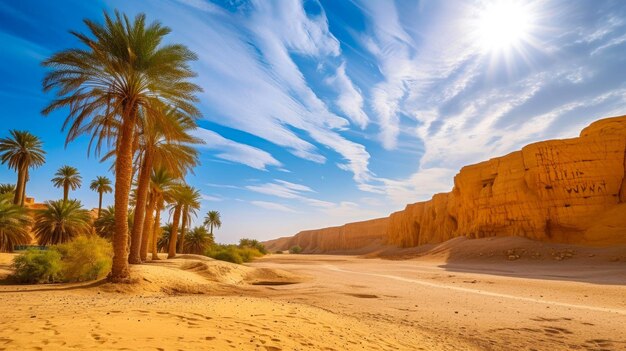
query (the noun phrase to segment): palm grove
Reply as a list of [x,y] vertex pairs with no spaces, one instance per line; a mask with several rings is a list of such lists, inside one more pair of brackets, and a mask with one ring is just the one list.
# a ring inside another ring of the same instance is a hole
[[[193,145],[202,142],[191,135],[200,112],[195,105],[201,88],[190,81],[197,75],[190,69],[190,62],[196,59],[196,55],[183,45],[161,43],[171,30],[157,22],[147,23],[145,15],[141,14],[132,19],[115,11],[113,17],[105,13],[103,25],[86,19],[88,33],[70,32],[80,41],[81,46],[56,53],[42,63],[49,69],[43,81],[43,91],[53,93],[56,98],[42,111],[45,116],[56,110],[67,113],[63,126],[66,135],[66,145],[85,133],[91,138],[88,152],[92,151],[104,161],[112,161],[113,182],[103,176],[91,181],[90,188],[99,195],[98,215],[92,226],[89,212],[83,209],[79,201],[70,199],[69,193],[82,185],[82,179],[77,169],[70,166],[60,168],[51,182],[63,190],[62,200],[46,202],[46,208],[38,212],[32,224],[24,206],[25,190],[30,170],[45,163],[45,154],[40,140],[29,132],[11,131],[9,136],[0,140],[0,160],[18,173],[16,186],[0,187],[1,192],[9,194],[0,196],[0,250],[10,250],[14,245],[23,243],[28,236],[26,225],[31,226],[41,245],[66,241],[78,235],[90,233],[93,229],[102,236],[111,238],[113,249],[112,269],[109,275],[110,281],[123,281],[129,279],[129,264],[137,264],[148,259],[157,259],[158,245],[162,235],[161,212],[169,207],[172,219],[167,242],[168,259],[174,257],[178,251],[201,253],[208,234],[205,228],[189,229],[191,218],[199,211],[201,197],[199,191],[186,184],[184,178],[198,163],[198,155]],[[211,232],[222,224],[218,213],[212,210],[205,221]],[[114,195],[114,206],[102,209],[102,196],[111,191]]]

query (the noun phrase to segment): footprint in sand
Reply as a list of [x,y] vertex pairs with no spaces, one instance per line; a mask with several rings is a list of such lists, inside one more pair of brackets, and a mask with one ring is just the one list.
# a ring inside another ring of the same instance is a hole
[[264,348],[265,346],[266,351],[281,351],[282,349],[278,347],[273,346],[269,346],[265,345]]

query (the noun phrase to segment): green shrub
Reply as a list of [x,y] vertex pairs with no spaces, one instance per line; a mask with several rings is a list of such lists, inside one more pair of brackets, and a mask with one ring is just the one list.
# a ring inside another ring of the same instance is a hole
[[222,250],[217,253],[213,258],[219,260],[225,261],[238,264],[242,264],[244,261],[243,259],[236,250]]
[[283,251],[281,250],[277,250],[279,251],[275,251],[275,254],[283,254]]
[[77,282],[95,280],[103,277],[110,271],[112,263],[112,246],[107,240],[97,236],[80,236],[68,243],[50,246],[48,250],[38,250],[30,249],[15,258],[13,265],[15,272],[13,276],[18,283],[44,283],[67,282]]
[[257,240],[256,239],[252,239],[242,238],[239,242],[239,248],[252,248],[257,250],[263,255],[267,254],[267,251],[264,245]]
[[300,254],[302,252],[302,248],[299,246],[297,245],[290,247],[289,252],[292,254]]
[[14,258],[12,267],[16,270],[12,277],[19,283],[53,283],[62,281],[62,267],[61,256],[59,252],[55,250],[40,250],[30,249]]
[[218,245],[213,245],[205,251],[205,255],[212,258],[219,260],[226,261],[239,264],[252,261],[254,258],[264,256],[258,249],[249,247],[240,247],[236,245]]
[[70,242],[56,246],[54,249],[58,251],[61,255],[62,264],[63,280],[67,282],[79,282],[99,279],[104,277],[110,271],[112,263],[112,255],[113,253],[111,244],[105,239],[98,236],[80,236]]

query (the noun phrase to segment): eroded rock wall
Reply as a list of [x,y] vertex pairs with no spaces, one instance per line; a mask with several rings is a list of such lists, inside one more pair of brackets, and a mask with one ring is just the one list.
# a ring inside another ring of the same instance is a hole
[[357,251],[369,247],[375,247],[381,245],[385,239],[385,234],[388,222],[388,218],[381,218],[361,222],[349,223],[345,225],[314,230],[308,230],[302,231],[292,237],[281,238],[264,243],[269,251],[286,250],[294,246],[300,246],[305,253],[326,253],[338,251]]
[[368,246],[371,240],[378,240],[387,244],[409,247],[429,243],[439,243],[458,236],[477,238],[496,236],[519,236],[542,241],[589,245],[626,244],[626,115],[597,121],[583,130],[578,138],[545,141],[532,144],[507,155],[465,167],[455,176],[453,190],[448,193],[436,194],[431,200],[408,205],[404,210],[391,214],[389,218],[349,224],[343,226],[301,232],[291,238],[284,238],[283,242],[296,243],[310,252],[322,252]]

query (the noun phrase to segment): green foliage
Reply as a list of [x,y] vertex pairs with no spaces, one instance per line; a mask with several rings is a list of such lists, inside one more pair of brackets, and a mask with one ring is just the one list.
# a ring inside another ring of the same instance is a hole
[[53,283],[62,281],[62,269],[61,254],[55,250],[38,250],[30,249],[14,258],[13,267],[15,270],[13,277],[18,283]]
[[277,250],[279,251],[275,251],[275,254],[283,254],[283,251],[281,250]]
[[211,256],[215,259],[229,262],[238,264],[242,264],[244,262],[243,259],[235,249],[225,249],[227,250],[222,250],[218,251],[215,255]]
[[40,166],[45,162],[45,152],[42,147],[42,143],[38,137],[26,131],[10,130],[10,137],[0,139],[0,162],[3,164],[8,164],[9,168],[17,171],[21,168],[32,168]]
[[169,245],[171,234],[173,228],[171,223],[167,223],[167,224],[161,227],[161,236],[158,238],[157,243],[157,250],[160,252],[167,252]]
[[94,221],[94,226],[96,233],[101,237],[111,240],[115,231],[115,209],[113,206],[109,206],[102,210],[99,218]]
[[207,248],[214,244],[214,239],[213,235],[209,233],[205,227],[199,227],[194,228],[185,234],[184,251],[185,253],[200,254],[204,253]]
[[111,244],[106,240],[97,236],[80,236],[70,242],[63,244],[51,246],[48,250],[38,250],[30,249],[16,257],[13,264],[15,271],[13,276],[17,282],[24,283],[80,282],[103,278],[111,269],[113,252]]
[[4,195],[7,194],[13,196],[15,192],[16,188],[17,187],[13,184],[0,184],[0,195]]
[[18,205],[13,204],[11,196],[0,196],[0,252],[12,252],[15,245],[24,245],[30,243],[30,237],[28,229],[32,222],[31,217],[26,209]]
[[105,277],[111,268],[113,251],[111,245],[107,240],[97,236],[80,236],[68,243],[57,245],[54,249],[58,251],[61,255],[62,263],[63,280],[67,282],[76,282],[94,280]]
[[249,247],[240,247],[236,245],[225,245],[217,244],[210,247],[205,253],[205,255],[213,258],[219,260],[226,261],[239,264],[252,261],[254,258],[263,256],[264,254],[259,251],[258,249]]
[[104,176],[97,176],[97,178],[93,180],[90,184],[90,189],[94,191],[102,194],[105,193],[110,193],[114,190],[113,189],[111,185],[112,184],[110,179]]
[[268,253],[264,245],[259,242],[258,240],[254,239],[241,238],[239,242],[239,247],[242,248],[252,248],[256,249],[264,255]]
[[91,230],[91,217],[90,212],[82,208],[80,201],[72,200],[65,201],[61,200],[55,201],[47,201],[45,209],[38,211],[33,229],[40,245],[44,245],[57,244],[67,242],[82,234],[88,234]]
[[297,245],[290,247],[289,252],[292,254],[298,254],[302,253],[302,248],[299,246]]

